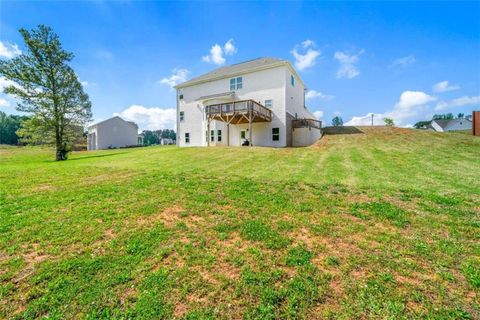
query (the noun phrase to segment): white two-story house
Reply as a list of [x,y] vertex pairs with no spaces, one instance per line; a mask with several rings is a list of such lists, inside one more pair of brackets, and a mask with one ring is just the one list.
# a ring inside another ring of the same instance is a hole
[[321,124],[305,106],[305,85],[289,62],[274,58],[261,58],[219,68],[201,76],[192,79],[176,86],[177,94],[177,146],[239,146],[246,145],[275,147],[306,146],[315,142],[321,135]]

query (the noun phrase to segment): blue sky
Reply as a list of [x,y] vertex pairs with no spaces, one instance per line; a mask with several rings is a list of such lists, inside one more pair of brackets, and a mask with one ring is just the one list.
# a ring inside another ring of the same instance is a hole
[[[352,2],[348,3],[332,2],[193,2],[87,1],[43,2],[1,1],[0,6],[0,57],[6,59],[25,49],[17,30],[21,27],[32,28],[39,24],[49,25],[58,33],[65,48],[75,54],[72,64],[91,98],[95,120],[105,119],[115,114],[137,121],[142,128],[156,129],[174,126],[175,93],[168,85],[207,72],[219,66],[265,56],[277,57],[291,61],[310,90],[306,105],[328,124],[335,115],[340,115],[346,123],[360,124],[370,120],[369,113],[374,113],[376,121],[381,122],[383,117],[393,117],[398,125],[406,126],[431,117],[434,113],[465,112],[480,108],[480,2],[405,2]],[[16,114],[12,98],[0,94],[0,110]],[[6,82],[0,79],[0,86]]]

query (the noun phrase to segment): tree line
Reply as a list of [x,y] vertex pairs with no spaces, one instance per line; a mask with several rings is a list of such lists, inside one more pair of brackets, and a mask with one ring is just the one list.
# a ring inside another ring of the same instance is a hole
[[12,115],[8,115],[4,112],[0,111],[0,144],[15,145],[22,144],[17,134],[17,132],[21,127],[22,122],[28,120],[29,118],[28,116]]
[[162,138],[163,139],[172,139],[174,142],[176,139],[176,132],[172,129],[165,129],[161,130],[145,130],[141,133],[144,135],[143,142],[145,146],[160,144]]

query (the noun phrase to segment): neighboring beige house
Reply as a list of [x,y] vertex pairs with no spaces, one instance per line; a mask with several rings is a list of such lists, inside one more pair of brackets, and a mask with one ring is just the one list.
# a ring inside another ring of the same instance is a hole
[[435,131],[440,132],[456,131],[465,130],[471,130],[472,128],[472,121],[464,118],[457,118],[455,119],[450,119],[432,120],[431,124],[430,125]]
[[321,124],[305,106],[305,98],[306,86],[288,61],[274,58],[260,58],[219,68],[176,86],[177,92],[177,137],[176,142],[178,146],[210,146],[215,145],[238,146],[245,145],[278,147],[310,145],[321,137]]
[[143,136],[138,134],[138,127],[136,123],[124,120],[118,116],[99,122],[88,127],[87,146],[89,150],[97,150],[113,148],[118,148],[136,146],[143,143]]

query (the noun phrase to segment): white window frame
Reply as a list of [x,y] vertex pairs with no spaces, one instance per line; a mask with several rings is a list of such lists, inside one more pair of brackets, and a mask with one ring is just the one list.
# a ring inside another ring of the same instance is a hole
[[217,142],[222,142],[222,131],[223,130],[219,129],[217,131]]
[[294,86],[295,86],[295,78],[292,74],[291,76],[291,85]]
[[185,134],[185,143],[188,144],[190,143],[190,134],[191,133],[187,132]]
[[264,106],[268,108],[273,108],[273,101],[272,99],[268,99],[264,101],[265,106],[264,104]]
[[184,111],[180,111],[179,114],[179,121],[182,122],[184,121],[185,117],[185,113]]
[[236,78],[232,78],[228,81],[230,81],[230,91],[233,91],[243,89],[243,77],[234,77]]

